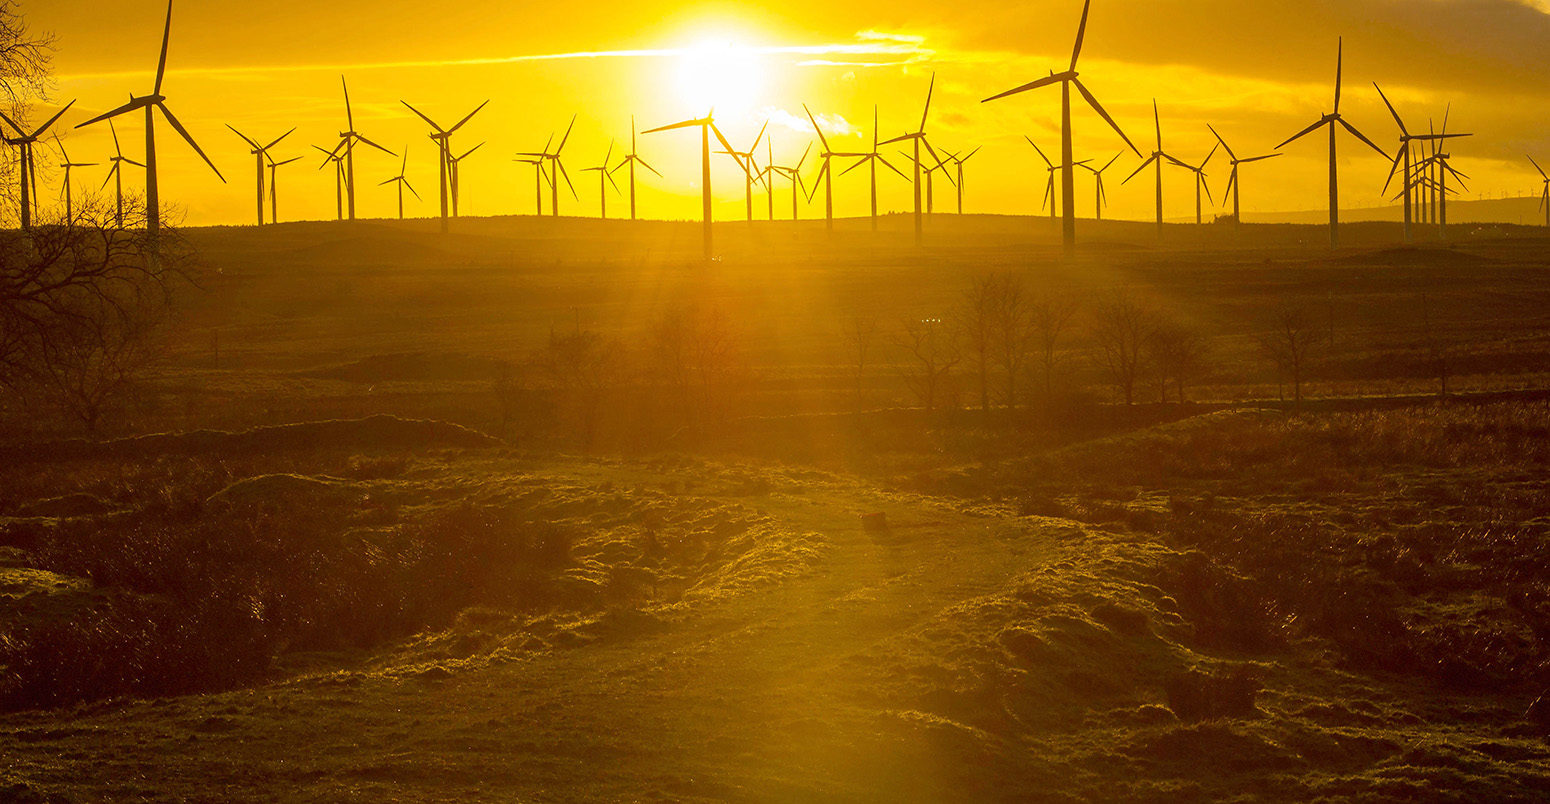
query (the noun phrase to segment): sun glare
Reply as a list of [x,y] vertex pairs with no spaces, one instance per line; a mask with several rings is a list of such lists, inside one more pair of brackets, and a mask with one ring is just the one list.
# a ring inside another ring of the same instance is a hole
[[680,99],[698,114],[712,107],[723,113],[736,113],[754,108],[764,88],[765,76],[760,55],[751,48],[726,38],[717,37],[704,40],[685,50],[679,66],[678,89]]

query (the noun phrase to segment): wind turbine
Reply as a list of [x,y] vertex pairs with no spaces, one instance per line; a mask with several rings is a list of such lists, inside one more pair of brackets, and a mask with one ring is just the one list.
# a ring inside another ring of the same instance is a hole
[[[405,101],[401,100],[404,105],[434,129],[434,133],[429,136],[438,144],[438,161],[440,192],[441,220],[441,230],[444,234],[448,228],[449,182],[452,180],[449,175],[452,163],[450,141],[450,136],[472,119],[489,102],[488,98],[449,129],[444,129],[430,118]],[[456,196],[454,191],[452,197],[453,217],[456,217]]]
[[832,158],[864,157],[859,153],[834,152],[830,146],[815,117],[805,103],[804,108],[819,138],[822,148],[819,154],[822,163],[818,177],[809,195],[809,201],[817,192],[818,184],[822,183],[825,189],[825,218],[827,231],[833,233],[833,204],[832,183],[834,176],[831,167]]
[[[1048,180],[1041,208],[1048,204],[1051,221],[1055,220],[1057,215],[1057,208],[1055,201],[1056,174],[1062,170],[1062,166],[1056,166],[1039,147],[1025,134],[1025,139],[1035,150],[1046,164],[1047,168]],[[1085,166],[1091,160],[1085,160],[1077,165]]]
[[152,93],[138,98],[132,95],[127,104],[79,124],[76,129],[140,109],[145,110],[146,162],[146,200],[147,234],[153,249],[160,229],[157,157],[155,146],[155,111],[159,109],[170,125],[211,168],[224,184],[225,180],[213,163],[165,104],[166,97],[162,93],[170,35],[172,4],[169,0],[159,61]]
[[[984,100],[984,103],[1057,83],[1062,85],[1062,165],[1073,166],[1073,141],[1071,121],[1071,87],[1075,86],[1084,99],[1140,157],[1139,151],[1080,80],[1077,66],[1084,39],[1091,0],[1085,0],[1070,66],[1066,72],[1050,75]],[[1064,205],[1063,248],[1067,255],[1073,253],[1075,245],[1075,183],[1073,170],[1068,168],[1064,171],[1062,193]]]
[[116,200],[115,225],[118,229],[123,227],[123,203],[122,164],[127,163],[144,169],[145,165],[123,156],[118,138],[116,134],[116,127],[109,120],[116,154],[110,158],[111,168],[102,186],[106,188],[108,181],[116,181]]
[[758,144],[762,141],[768,125],[767,120],[760,130],[756,139],[748,151],[740,152],[729,149],[719,152],[731,156],[738,162],[739,167],[745,174],[745,197],[747,220],[751,225],[753,221],[753,212],[752,189],[756,178],[755,173],[756,163],[754,158]]
[[1400,130],[1400,147],[1395,157],[1388,180],[1385,184],[1384,190],[1385,195],[1395,174],[1403,163],[1404,173],[1403,185],[1404,229],[1405,242],[1412,242],[1413,203],[1414,173],[1416,168],[1411,148],[1412,142],[1424,142],[1435,143],[1441,139],[1471,135],[1438,135],[1434,133],[1411,135],[1397,111],[1378,85],[1374,81],[1374,86],[1390,112]]
[[392,156],[398,155],[365,137],[355,130],[353,119],[353,113],[345,77],[341,74],[341,80],[346,108],[348,129],[340,133],[341,141],[344,147],[343,155],[344,161],[346,201],[349,220],[356,220],[355,187],[355,175],[353,154],[356,144],[361,143],[378,149]]
[[711,151],[710,144],[710,134],[714,133],[717,139],[726,151],[733,151],[731,145],[715,125],[712,110],[703,118],[686,120],[641,132],[646,134],[693,127],[700,127],[702,131],[702,201],[704,258],[708,261],[713,260],[712,209],[710,162]]
[[332,151],[315,145],[311,146],[325,155],[325,159],[319,166],[320,170],[331,162],[335,165],[336,189],[336,206],[337,220],[344,220],[344,206],[345,188],[348,182],[343,165],[344,158],[341,152],[344,143],[342,140]]
[[459,217],[460,179],[460,166],[462,161],[486,144],[482,142],[460,155],[453,158],[448,150],[445,157],[448,165],[449,181],[451,193],[452,211],[452,217]]
[[1429,168],[1434,177],[1429,177],[1430,190],[1435,200],[1436,206],[1434,220],[1439,226],[1439,236],[1445,239],[1447,222],[1446,203],[1448,193],[1455,192],[1448,186],[1447,179],[1449,175],[1453,176],[1463,188],[1467,189],[1464,183],[1468,176],[1453,168],[1448,161],[1452,156],[1444,149],[1448,138],[1471,136],[1471,134],[1447,134],[1447,126],[1451,111],[1451,105],[1445,114],[1442,134],[1434,134],[1430,144],[1433,151],[1432,155],[1419,166],[1423,168]]
[[264,222],[264,208],[265,170],[269,150],[294,132],[294,128],[274,140],[267,145],[260,145],[254,140],[241,132],[231,125],[226,125],[230,129],[253,149],[251,153],[256,156],[257,190],[257,225],[262,226]]
[[979,152],[983,146],[980,146],[961,158],[954,154],[949,155],[949,160],[955,164],[957,175],[956,187],[957,193],[957,214],[963,215],[964,177],[964,164]]
[[619,191],[618,185],[614,183],[609,166],[611,155],[615,142],[611,140],[603,161],[599,166],[584,168],[582,172],[595,172],[599,173],[600,197],[600,218],[606,220],[606,192],[608,184],[613,184],[616,191]]
[[1185,165],[1189,170],[1195,174],[1196,182],[1196,225],[1203,224],[1202,191],[1214,206],[1214,198],[1211,198],[1206,179],[1205,169],[1217,151],[1219,146],[1214,145],[1207,157],[1199,166]]
[[1163,218],[1163,187],[1162,168],[1165,160],[1177,166],[1192,170],[1192,167],[1166,152],[1163,148],[1159,112],[1154,98],[1154,119],[1157,141],[1156,150],[1121,184],[1125,184],[1150,166],[1155,164],[1156,222],[1158,239],[1162,238],[1164,225]]
[[298,156],[275,163],[272,158],[268,159],[269,164],[270,180],[269,185],[271,209],[271,224],[278,223],[277,182],[277,167],[299,161],[302,157]]
[[782,166],[771,163],[766,169],[766,173],[775,173],[786,177],[791,181],[793,197],[792,201],[793,221],[799,220],[798,202],[803,193],[804,185],[801,175],[801,168],[807,156],[811,150],[811,143],[809,143],[798,162],[793,166]]
[[864,164],[869,166],[870,178],[871,225],[873,232],[878,229],[877,163],[881,163],[904,179],[909,180],[908,176],[886,161],[879,151],[879,132],[877,108],[874,104],[874,120],[872,146],[870,153],[862,154],[859,160],[840,174],[842,176]]
[[1276,151],[1325,125],[1329,127],[1329,162],[1330,238],[1331,248],[1337,248],[1339,243],[1338,232],[1339,219],[1338,202],[1337,124],[1385,158],[1391,159],[1384,151],[1349,123],[1344,120],[1339,111],[1340,107],[1343,65],[1343,37],[1337,52],[1337,76],[1333,111],[1278,146]]
[[513,161],[533,166],[535,170],[535,216],[542,216],[543,185],[547,177],[544,158],[529,156],[517,156]]
[[549,144],[553,142],[552,133],[542,152],[520,152],[516,156],[539,159],[548,164],[548,178],[551,189],[551,216],[559,217],[559,205],[558,183],[561,178],[565,180],[574,198],[579,201],[578,197],[561,160],[561,154],[575,123],[576,115],[572,118],[559,144],[553,152],[549,152]]
[[1101,221],[1103,208],[1106,203],[1106,195],[1104,187],[1103,174],[1116,163],[1123,154],[1123,150],[1101,168],[1095,169],[1088,164],[1080,165],[1095,176],[1096,192],[1095,220]]
[[56,131],[53,135],[57,147],[64,162],[59,166],[64,170],[63,187],[66,213],[65,218],[67,226],[73,224],[73,208],[71,170],[76,167],[83,167],[96,166],[97,163],[73,163]]
[[1546,227],[1550,229],[1550,174],[1547,174],[1533,158],[1532,156],[1527,156],[1529,160],[1540,174],[1544,182],[1544,191],[1541,200],[1541,208],[1546,212]]
[[628,164],[628,174],[630,205],[630,220],[636,220],[636,196],[635,165],[638,164],[655,174],[660,178],[662,175],[637,154],[635,118],[632,114],[631,123],[631,137],[630,152],[623,156],[621,163],[613,169],[616,170]]
[[29,133],[25,132],[18,124],[9,117],[0,112],[0,116],[17,134],[16,138],[4,137],[5,143],[18,148],[20,181],[20,218],[21,228],[25,230],[31,227],[33,213],[36,206],[37,182],[33,151],[33,147],[37,141],[76,101],[73,100],[41,126]]
[[930,104],[934,89],[935,76],[933,73],[927,96],[920,126],[917,131],[905,134],[886,141],[880,144],[891,144],[908,140],[913,141],[914,189],[914,215],[915,241],[917,246],[923,245],[923,226],[921,188],[921,159],[920,149],[923,144],[939,167],[945,170],[945,164],[927,140],[925,130],[930,108]]
[[1278,153],[1240,159],[1215,129],[1208,124],[1209,128],[1229,157],[1231,168],[1227,192],[1231,194],[1233,203],[1234,228],[1240,228],[1242,224],[1240,198],[1241,183],[1239,179],[1240,165],[1276,158],[1284,154]]
[[380,182],[378,186],[383,186],[389,184],[397,184],[398,217],[400,221],[404,220],[404,202],[403,191],[407,187],[417,200],[421,198],[406,178],[407,166],[407,147],[406,145],[400,172],[397,176]]

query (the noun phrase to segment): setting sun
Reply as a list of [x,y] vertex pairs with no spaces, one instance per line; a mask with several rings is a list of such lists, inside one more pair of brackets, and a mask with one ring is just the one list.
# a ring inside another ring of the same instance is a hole
[[690,109],[699,112],[713,107],[724,114],[733,114],[754,108],[765,86],[766,76],[758,51],[725,37],[712,37],[703,40],[685,50],[679,62],[677,86],[678,96]]

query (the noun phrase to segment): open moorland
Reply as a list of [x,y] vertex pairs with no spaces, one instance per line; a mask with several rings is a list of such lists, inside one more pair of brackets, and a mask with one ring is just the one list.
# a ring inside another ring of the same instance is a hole
[[[1451,240],[1399,249],[1395,224],[1348,224],[1333,255],[1318,226],[1169,226],[1084,222],[1078,256],[1061,260],[1055,223],[1041,218],[934,216],[923,249],[909,246],[909,218],[889,216],[878,235],[863,221],[717,225],[720,261],[701,263],[698,224],[466,218],[444,237],[428,222],[184,230],[192,261],[158,354],[86,421],[17,402],[6,410],[0,462],[0,800],[806,801],[1089,800],[1545,800],[1550,786],[1550,239],[1541,228],[1457,226]],[[1017,327],[984,312],[1012,307]]]

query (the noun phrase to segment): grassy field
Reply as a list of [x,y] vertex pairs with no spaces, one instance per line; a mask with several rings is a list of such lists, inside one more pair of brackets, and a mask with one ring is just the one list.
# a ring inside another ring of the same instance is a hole
[[[1060,261],[1046,220],[939,217],[923,251],[901,245],[908,219],[888,218],[883,236],[845,220],[831,242],[821,226],[719,225],[725,259],[702,265],[695,225],[466,219],[445,239],[427,223],[189,231],[206,269],[175,350],[109,440],[54,440],[67,431],[14,429],[0,454],[0,792],[3,800],[795,801],[1102,800],[1542,800],[1550,795],[1550,575],[1544,515],[1550,495],[1550,404],[1543,393],[1550,238],[1519,228],[1404,250],[1385,245],[1397,226],[1351,226],[1352,249],[1330,256],[1313,226],[1170,228],[1161,248],[1146,225],[1104,224],[1075,260]],[[902,319],[954,315],[972,276],[995,269],[1079,294],[1082,321],[1098,298],[1121,290],[1202,332],[1211,358],[1188,403],[1114,405],[1081,322],[1062,351],[1066,398],[1020,410],[972,410],[970,393],[930,415],[914,407],[892,330]],[[623,411],[590,450],[548,410],[501,408],[502,372],[520,371],[555,332],[595,331],[622,355],[646,352],[654,326],[683,308],[719,310],[739,356],[736,398],[713,419],[670,420],[636,373],[603,399]],[[1301,406],[1286,402],[1256,340],[1288,300],[1318,311],[1326,331]],[[876,354],[857,391],[843,325],[862,313],[880,321]],[[1453,396],[1439,401],[1429,356],[1446,332]]]

